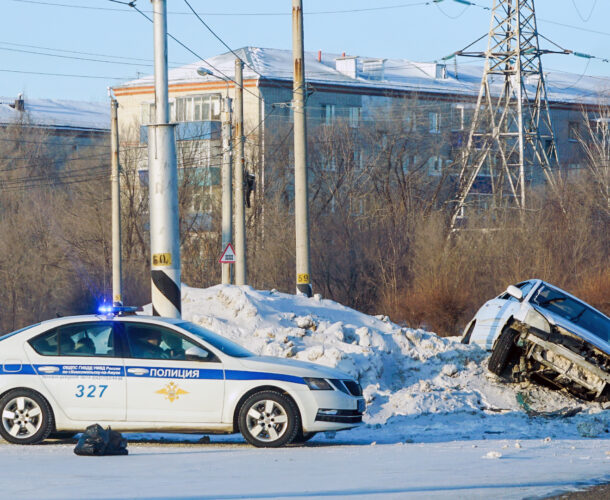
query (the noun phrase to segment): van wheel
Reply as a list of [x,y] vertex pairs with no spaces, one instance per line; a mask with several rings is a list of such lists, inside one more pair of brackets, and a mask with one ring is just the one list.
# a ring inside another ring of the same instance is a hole
[[240,410],[238,419],[240,432],[249,443],[257,447],[280,447],[292,442],[301,426],[299,412],[294,402],[289,398],[275,391],[262,391],[252,395],[245,401]]
[[493,348],[493,350],[488,362],[488,370],[499,376],[501,376],[508,364],[510,359],[516,348],[515,341],[519,334],[517,331],[510,328],[505,328],[499,336]]
[[6,441],[16,444],[37,444],[47,438],[54,428],[54,423],[52,411],[47,401],[37,392],[27,389],[16,389],[8,393],[0,399],[0,434]]

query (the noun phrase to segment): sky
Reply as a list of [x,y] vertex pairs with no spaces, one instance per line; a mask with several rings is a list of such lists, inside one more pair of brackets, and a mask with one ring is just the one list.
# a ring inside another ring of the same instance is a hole
[[[26,97],[99,101],[107,99],[107,87],[152,73],[152,22],[119,0],[3,0],[3,28],[0,37],[0,96],[11,98],[22,91]],[[305,50],[373,57],[404,58],[415,61],[434,61],[463,48],[488,33],[493,0],[473,0],[471,6],[460,3],[466,0],[304,0]],[[231,48],[250,46],[291,49],[291,0],[213,2],[208,0],[168,0],[168,31],[204,59],[227,51],[223,44],[189,11],[188,2],[215,33]],[[543,60],[543,68],[593,76],[610,76],[610,63],[602,61],[610,56],[610,28],[606,26],[610,15],[610,0],[536,0],[539,33],[563,48],[597,57],[592,59],[568,55],[546,55]],[[197,57],[171,40],[169,44],[170,67],[196,62]],[[145,13],[151,13],[150,0],[136,0],[136,6]],[[458,57],[458,64],[483,64],[482,60]],[[541,40],[542,48],[555,49],[549,41]],[[473,47],[483,49],[487,42],[483,40]]]

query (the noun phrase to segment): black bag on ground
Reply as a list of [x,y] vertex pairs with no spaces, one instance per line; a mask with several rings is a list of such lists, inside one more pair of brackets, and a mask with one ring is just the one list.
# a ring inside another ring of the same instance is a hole
[[75,454],[85,456],[125,455],[128,455],[127,445],[127,441],[119,432],[111,430],[111,428],[104,429],[97,423],[86,428],[86,430],[79,439],[74,451]]

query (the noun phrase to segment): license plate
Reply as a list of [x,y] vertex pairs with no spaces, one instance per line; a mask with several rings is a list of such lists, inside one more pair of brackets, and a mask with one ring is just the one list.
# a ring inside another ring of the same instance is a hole
[[363,412],[364,412],[366,408],[366,404],[364,399],[359,399],[357,402],[357,411],[362,413]]

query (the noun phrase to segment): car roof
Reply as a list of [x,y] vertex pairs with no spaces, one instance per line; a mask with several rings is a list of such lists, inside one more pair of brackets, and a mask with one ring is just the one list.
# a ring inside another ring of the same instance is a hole
[[174,325],[184,322],[185,320],[178,318],[172,318],[156,316],[142,315],[135,315],[119,316],[96,314],[91,314],[87,315],[79,315],[54,318],[39,323],[46,326],[57,326],[68,323],[75,322],[100,321],[126,321],[147,322],[164,323]]

